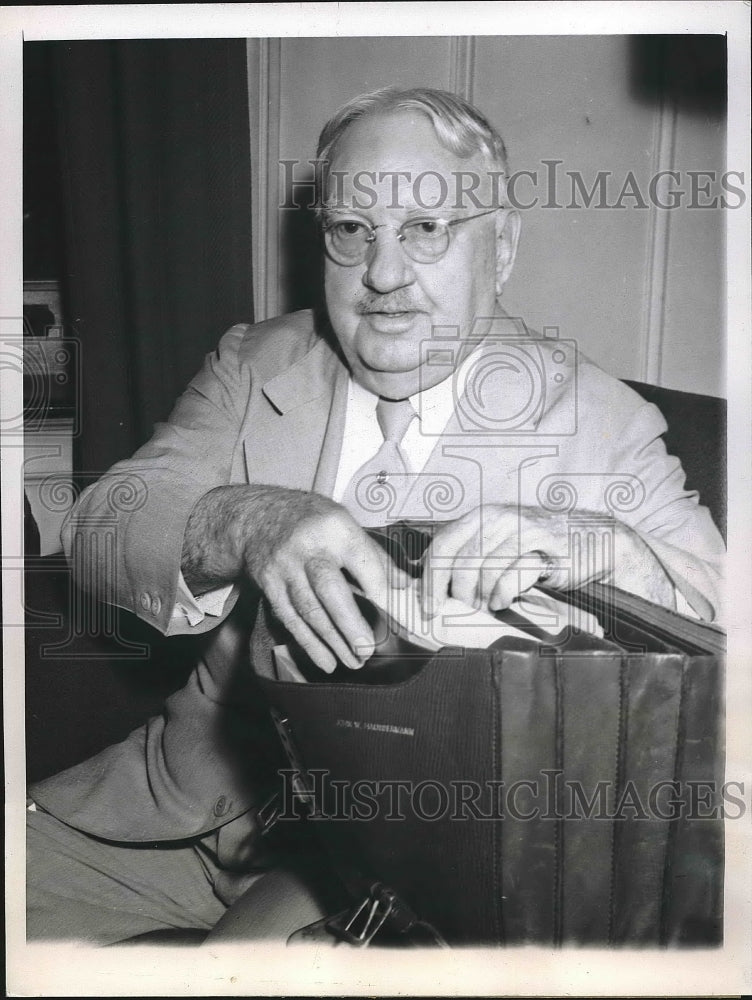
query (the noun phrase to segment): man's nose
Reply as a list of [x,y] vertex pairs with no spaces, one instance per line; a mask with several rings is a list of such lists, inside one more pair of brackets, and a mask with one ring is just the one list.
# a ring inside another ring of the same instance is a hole
[[376,236],[375,240],[370,246],[366,261],[366,268],[362,279],[365,286],[375,291],[383,294],[412,284],[416,277],[411,261],[404,251],[396,230],[390,227],[384,227]]

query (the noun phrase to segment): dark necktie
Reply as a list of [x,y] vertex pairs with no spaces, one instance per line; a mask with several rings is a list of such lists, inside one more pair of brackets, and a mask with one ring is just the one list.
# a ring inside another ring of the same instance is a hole
[[357,521],[366,527],[386,524],[403,501],[410,486],[409,467],[401,447],[401,442],[416,413],[409,400],[393,401],[380,398],[376,408],[377,419],[385,440],[376,454],[356,471],[346,488],[340,501],[353,515]]

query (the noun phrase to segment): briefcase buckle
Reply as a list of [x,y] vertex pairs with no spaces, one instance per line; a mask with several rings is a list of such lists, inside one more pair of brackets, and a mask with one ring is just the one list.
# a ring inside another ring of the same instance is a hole
[[393,891],[378,883],[372,886],[368,895],[351,909],[335,915],[327,923],[328,929],[339,938],[357,947],[366,947],[380,930],[393,911],[396,903],[396,896]]

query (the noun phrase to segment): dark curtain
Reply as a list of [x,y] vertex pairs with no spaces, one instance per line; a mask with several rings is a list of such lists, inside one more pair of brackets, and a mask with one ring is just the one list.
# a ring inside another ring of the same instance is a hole
[[64,289],[68,320],[80,340],[79,402],[82,434],[75,444],[76,471],[86,480],[132,452],[151,435],[154,423],[165,418],[173,403],[226,328],[235,322],[252,320],[250,145],[245,41],[241,39],[50,42],[60,151],[64,220]]

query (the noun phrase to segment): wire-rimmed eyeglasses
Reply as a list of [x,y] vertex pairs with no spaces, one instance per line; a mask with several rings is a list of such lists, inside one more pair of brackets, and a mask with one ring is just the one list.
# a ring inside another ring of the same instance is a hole
[[399,227],[386,224],[373,226],[363,220],[347,218],[334,220],[323,227],[324,241],[327,253],[335,263],[345,266],[355,266],[363,263],[368,255],[369,247],[376,242],[376,229],[388,228],[396,230],[397,238],[409,258],[420,263],[433,263],[439,260],[449,249],[451,228],[501,210],[499,206],[474,215],[449,220],[433,218],[420,218],[408,220]]

